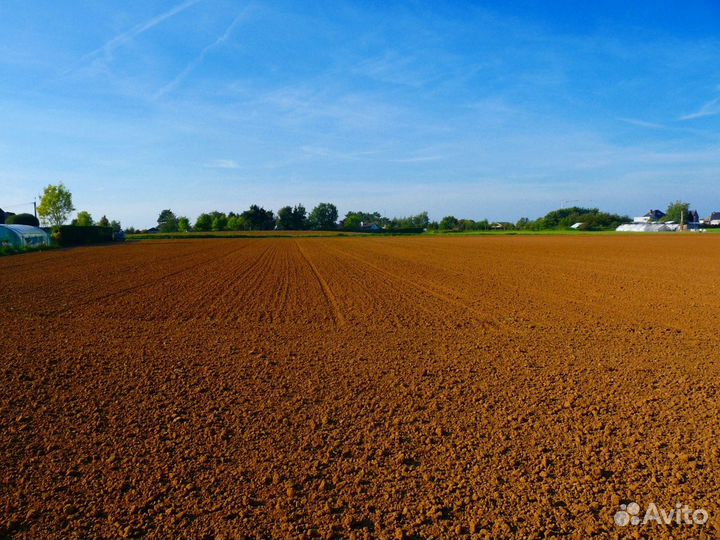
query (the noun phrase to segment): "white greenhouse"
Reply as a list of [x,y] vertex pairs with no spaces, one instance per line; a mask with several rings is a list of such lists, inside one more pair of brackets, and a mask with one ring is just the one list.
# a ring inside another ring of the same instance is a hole
[[629,224],[624,224],[617,227],[616,231],[621,232],[673,232],[679,230],[679,226],[677,224],[655,223],[627,223]]

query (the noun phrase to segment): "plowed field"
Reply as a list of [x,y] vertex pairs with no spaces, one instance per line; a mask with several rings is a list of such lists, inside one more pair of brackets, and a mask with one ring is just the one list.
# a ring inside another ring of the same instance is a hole
[[[0,537],[31,538],[360,538],[717,537],[720,533],[720,237],[661,236],[398,238],[309,238],[178,240],[56,251],[0,259]],[[678,502],[709,513],[706,525],[615,525],[613,515],[629,502],[672,510]]]

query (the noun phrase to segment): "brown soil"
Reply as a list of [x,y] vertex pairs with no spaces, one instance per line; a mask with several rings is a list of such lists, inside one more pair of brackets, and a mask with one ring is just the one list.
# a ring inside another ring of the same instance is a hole
[[[27,538],[271,538],[346,538],[717,537],[720,533],[720,432],[718,304],[720,289],[720,238],[680,236],[585,237],[347,238],[173,241],[48,252],[1,259],[0,432],[0,537]],[[710,512],[707,525],[616,527],[612,515],[630,501],[671,509],[679,502]]]

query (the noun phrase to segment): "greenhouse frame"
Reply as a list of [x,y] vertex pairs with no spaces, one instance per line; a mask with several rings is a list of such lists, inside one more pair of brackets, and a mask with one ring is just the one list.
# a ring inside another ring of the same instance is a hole
[[0,225],[0,247],[9,246],[13,247],[17,249],[27,247],[50,246],[50,236],[40,228],[26,225],[14,225]]

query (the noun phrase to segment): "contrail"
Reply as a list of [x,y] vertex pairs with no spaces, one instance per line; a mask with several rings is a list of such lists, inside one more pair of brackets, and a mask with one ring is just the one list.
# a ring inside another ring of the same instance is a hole
[[[153,18],[138,24],[129,30],[117,35],[98,48],[84,55],[77,63],[80,64],[94,58],[101,56],[109,56],[115,49],[156,26],[168,19],[182,12],[203,0],[186,0],[167,11]],[[64,73],[66,74],[75,68],[71,68]]]
[[158,90],[158,92],[154,95],[154,99],[158,99],[175,88],[179,84],[196,68],[200,65],[211,51],[215,48],[221,45],[228,40],[234,29],[237,25],[247,14],[247,10],[244,10],[238,14],[227,28],[224,33],[220,36],[212,43],[203,48],[199,54],[171,81]]

